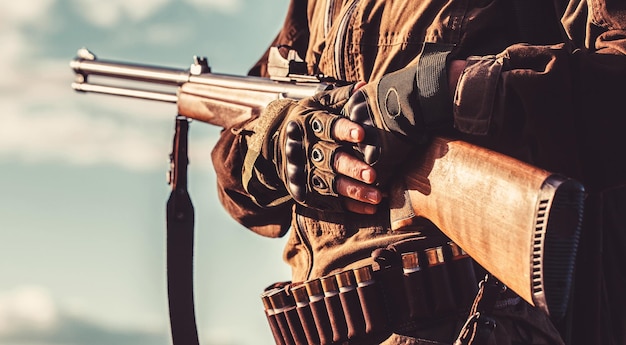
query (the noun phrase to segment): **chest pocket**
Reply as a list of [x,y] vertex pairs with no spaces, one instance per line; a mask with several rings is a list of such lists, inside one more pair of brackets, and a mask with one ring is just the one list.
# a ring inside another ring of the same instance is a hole
[[460,29],[460,25],[451,25],[457,22],[452,17],[464,12],[453,9],[457,2],[449,1],[449,7],[431,1],[419,1],[350,0],[343,2],[341,8],[330,16],[332,20],[326,22],[324,42],[316,47],[320,48],[317,57],[317,68],[320,73],[349,81],[368,81],[404,67],[412,62],[420,52],[423,42],[456,43],[448,41],[456,36],[448,32]]

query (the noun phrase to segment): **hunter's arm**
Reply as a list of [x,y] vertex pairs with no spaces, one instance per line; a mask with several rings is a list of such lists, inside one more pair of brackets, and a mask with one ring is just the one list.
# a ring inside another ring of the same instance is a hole
[[624,90],[623,81],[626,76],[626,55],[608,55],[579,50],[571,52],[563,45],[549,46],[514,45],[496,56],[470,57],[459,79],[453,101],[454,120],[456,129],[467,135],[464,139],[492,148],[548,170],[563,173],[573,177],[584,178],[578,164],[582,159],[586,166],[603,165],[596,171],[615,172],[622,171],[614,157],[615,149],[624,145],[618,141],[624,136],[609,131],[626,128],[626,118],[617,114],[623,107],[620,95]]
[[[218,195],[221,202],[226,211],[236,220],[244,226],[261,235],[269,237],[280,237],[286,233],[290,224],[292,202],[287,202],[273,207],[263,208],[259,206],[245,190],[242,184],[242,166],[246,148],[245,128],[243,131],[235,129],[223,129],[220,138],[212,152],[212,160],[220,164],[214,164],[217,177]],[[252,127],[253,120],[248,123],[243,123],[240,128]]]
[[[589,188],[588,181],[608,179],[614,181],[621,177],[608,174],[623,172],[615,155],[615,149],[624,145],[620,134],[626,123],[623,113],[623,94],[626,71],[626,21],[623,15],[625,6],[619,1],[607,0],[607,7],[598,7],[595,3],[582,0],[571,1],[562,18],[563,27],[570,40],[569,45],[541,46],[514,45],[496,56],[470,57],[453,94],[455,125],[458,130],[469,135],[466,139],[501,151],[549,170],[567,174],[571,177],[583,178],[582,173],[586,175],[606,174],[608,176],[585,176],[584,181]],[[581,172],[574,161],[596,170]]]
[[[212,152],[212,160],[220,164],[214,164],[217,176],[218,186],[218,196],[226,211],[241,224],[259,234],[269,237],[279,237],[284,235],[288,230],[291,220],[292,201],[286,202],[273,207],[262,207],[257,204],[248,192],[244,189],[242,181],[242,167],[247,148],[246,140],[249,136],[247,132],[236,129],[253,128],[255,120],[236,126],[234,130],[229,128],[223,130],[219,140]],[[265,52],[247,74],[253,76],[269,77],[267,65],[270,47],[287,46],[298,51],[300,56],[304,56],[308,42],[308,30],[300,26],[307,21],[302,20],[302,16],[306,16],[306,2],[291,2],[282,27]]]

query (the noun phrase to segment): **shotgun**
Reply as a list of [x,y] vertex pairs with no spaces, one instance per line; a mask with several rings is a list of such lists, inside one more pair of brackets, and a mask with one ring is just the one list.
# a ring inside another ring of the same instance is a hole
[[[533,166],[493,151],[462,141],[439,137],[435,137],[430,144],[409,168],[404,177],[405,195],[415,216],[428,219],[488,271],[529,303],[558,319],[565,314],[572,283],[575,259],[582,222],[584,187],[577,181]],[[83,47],[69,64],[77,76],[72,86],[75,90],[173,103],[177,104],[179,115],[226,128],[260,114],[271,101],[282,98],[300,99],[331,88],[342,82],[319,76],[310,76],[302,74],[304,62],[292,51],[287,58],[283,58],[276,47],[270,50],[268,69],[272,78],[227,75],[212,73],[206,58],[196,57],[189,69],[181,69],[101,60]],[[120,85],[119,80],[140,83],[142,87]],[[392,227],[397,228],[407,225],[406,220],[392,223]],[[91,80],[98,78],[110,81],[98,83]],[[111,84],[110,80],[118,80],[117,84]],[[165,86],[168,90],[156,87]]]

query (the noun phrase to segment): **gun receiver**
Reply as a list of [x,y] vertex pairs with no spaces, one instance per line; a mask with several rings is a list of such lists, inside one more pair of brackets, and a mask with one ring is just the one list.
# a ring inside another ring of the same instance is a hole
[[[461,141],[435,137],[431,144],[406,172],[403,178],[414,214],[429,220],[487,270],[529,303],[538,307],[558,319],[565,313],[572,283],[575,259],[582,220],[584,189],[577,181],[546,171],[504,155]],[[276,49],[270,52],[271,71],[280,72],[273,79],[212,74],[205,58],[196,58],[192,66],[185,70],[99,60],[86,49],[81,49],[70,65],[76,74],[76,81],[71,85],[75,90],[177,103],[179,115],[224,127],[228,127],[256,116],[273,100],[281,98],[300,99],[333,87],[337,81],[291,73],[292,67],[300,61],[283,59]],[[177,88],[168,92],[91,83],[87,81],[90,76],[120,79],[141,82],[150,86],[163,85]],[[393,228],[407,225],[407,219],[392,223]]]

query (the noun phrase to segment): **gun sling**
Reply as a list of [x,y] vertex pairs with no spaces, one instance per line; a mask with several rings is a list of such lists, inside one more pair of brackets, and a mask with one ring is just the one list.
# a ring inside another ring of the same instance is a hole
[[189,120],[185,117],[177,116],[172,151],[170,158],[171,165],[169,175],[169,182],[172,188],[167,204],[167,211],[166,215],[167,227],[166,245],[167,249],[167,280],[171,334],[173,345],[199,345],[194,307],[193,280],[194,214],[194,209],[187,188],[187,173],[188,157],[187,153]]

